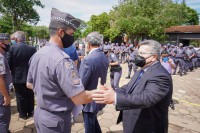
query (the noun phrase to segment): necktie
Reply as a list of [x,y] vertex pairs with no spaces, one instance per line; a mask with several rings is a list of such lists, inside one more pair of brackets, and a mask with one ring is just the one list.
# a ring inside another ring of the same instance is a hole
[[140,82],[138,81],[140,81],[143,74],[144,74],[144,70],[141,70],[139,75],[135,83],[136,84]]

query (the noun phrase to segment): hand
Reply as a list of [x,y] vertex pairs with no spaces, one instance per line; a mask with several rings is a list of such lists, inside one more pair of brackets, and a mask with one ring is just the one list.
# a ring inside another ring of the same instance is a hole
[[104,87],[101,88],[101,90],[96,90],[94,94],[91,96],[94,98],[92,98],[96,103],[105,104],[110,104],[114,103],[115,99],[115,94],[116,92],[112,89],[114,88],[109,88],[104,86]]
[[4,98],[4,102],[3,106],[6,106],[10,104],[11,100],[12,99],[8,96],[7,96],[5,97]]
[[170,59],[169,58],[168,63],[172,63],[172,60]]

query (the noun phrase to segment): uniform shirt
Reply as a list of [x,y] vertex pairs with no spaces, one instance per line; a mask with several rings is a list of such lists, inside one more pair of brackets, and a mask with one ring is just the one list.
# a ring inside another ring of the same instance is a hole
[[118,62],[119,62],[118,58],[117,57],[114,53],[110,53],[108,57],[108,59],[109,63]]
[[132,51],[134,52],[130,52],[129,59],[131,61],[135,60],[135,56],[137,55],[137,50]]
[[[5,83],[6,89],[9,95],[9,86],[11,82],[12,84],[12,76],[10,72],[10,70],[7,59],[5,58],[6,52],[4,55],[0,53],[0,75],[2,76],[3,74],[3,78]],[[0,95],[2,96],[1,92]]]
[[183,48],[178,48],[177,51],[176,57],[178,57],[183,58],[185,55],[185,49]]
[[55,112],[62,111],[66,111],[70,110],[74,107],[74,103],[72,102],[70,98],[78,94],[84,90],[83,84],[82,83],[78,75],[77,69],[75,67],[73,62],[67,54],[55,44],[51,43],[46,43],[48,44],[41,49],[31,58],[30,62],[30,66],[27,79],[28,82],[33,84],[33,90],[35,94],[37,101],[37,106],[41,108],[46,110]]
[[74,61],[77,60],[78,60],[78,55],[76,51],[76,47],[73,45],[67,48],[63,48],[63,51],[67,54],[69,55],[70,59]]

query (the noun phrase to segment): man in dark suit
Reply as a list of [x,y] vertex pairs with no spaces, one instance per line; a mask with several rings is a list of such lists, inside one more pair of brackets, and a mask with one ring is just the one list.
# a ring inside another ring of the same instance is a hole
[[25,33],[22,31],[18,31],[14,33],[14,34],[17,44],[12,46],[9,51],[8,54],[8,61],[11,71],[11,73],[13,77],[13,82],[15,90],[17,103],[17,108],[19,113],[19,117],[23,119],[27,119],[27,118],[32,116],[33,115],[34,107],[34,96],[33,91],[27,88],[26,85],[26,81],[29,67],[28,64],[29,60],[36,51],[36,48],[33,47],[26,44],[25,41]]
[[[93,88],[91,89],[97,88],[98,84],[98,80],[101,79],[101,85],[104,85],[106,82],[107,72],[109,64],[108,60],[104,53],[99,49],[101,42],[101,37],[99,33],[97,32],[93,32],[89,34],[88,35],[86,39],[88,50],[90,51],[88,55],[82,60],[81,65],[79,70],[80,76],[80,77],[85,88]],[[98,104],[94,103],[96,102],[90,102],[92,103],[85,104],[83,110],[83,114],[85,130],[85,133],[100,133],[102,132],[97,119],[97,114],[99,110],[103,110],[101,109],[106,105]]]
[[120,114],[118,118],[118,123],[122,121],[124,130],[125,133],[168,133],[168,109],[172,96],[172,91],[173,89],[171,76],[159,62],[160,50],[161,46],[158,42],[151,40],[147,40],[142,42],[141,41],[141,45],[138,51],[138,55],[135,58],[135,64],[142,68],[136,72],[129,83],[121,88],[116,92],[110,88],[104,87],[103,90],[99,90],[93,95],[93,99],[98,103],[106,103],[108,104],[115,103],[116,109],[120,111]]

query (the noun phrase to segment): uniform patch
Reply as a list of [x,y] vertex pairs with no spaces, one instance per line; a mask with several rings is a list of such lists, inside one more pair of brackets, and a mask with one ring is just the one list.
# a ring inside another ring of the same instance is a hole
[[3,61],[4,60],[0,60],[0,71],[5,71],[5,65]]
[[80,79],[76,71],[74,70],[71,71],[71,77],[70,75],[72,83],[75,85],[81,84],[80,83]]
[[66,64],[65,65],[67,69],[71,69],[74,68],[73,63],[69,61],[64,63]]

